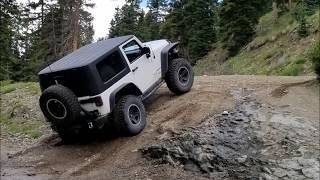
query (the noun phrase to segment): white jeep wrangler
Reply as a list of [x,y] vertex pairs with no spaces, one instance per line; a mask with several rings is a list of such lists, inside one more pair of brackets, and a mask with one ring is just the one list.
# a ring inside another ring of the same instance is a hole
[[145,99],[158,89],[165,80],[168,89],[177,94],[182,94],[188,92],[191,88],[193,84],[193,73],[192,68],[188,61],[179,57],[177,47],[179,43],[172,43],[167,40],[158,40],[145,43],[141,43],[135,36],[131,35],[104,40],[84,46],[50,65],[39,72],[40,85],[42,90],[42,94],[39,101],[41,110],[46,118],[51,124],[53,129],[59,133],[62,138],[69,136],[71,132],[76,134],[83,123],[89,128],[101,127],[111,119],[119,132],[124,135],[135,135],[141,132],[144,128],[146,124],[146,115],[144,106],[142,102]]

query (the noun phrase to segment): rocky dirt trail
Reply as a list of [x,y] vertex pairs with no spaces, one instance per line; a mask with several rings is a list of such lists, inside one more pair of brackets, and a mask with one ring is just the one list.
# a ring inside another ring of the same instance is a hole
[[314,77],[277,77],[255,76],[203,76],[196,77],[194,86],[191,92],[182,96],[175,96],[164,86],[145,102],[148,125],[141,135],[133,137],[114,137],[107,133],[100,134],[91,141],[86,143],[64,144],[59,143],[60,139],[54,134],[46,135],[30,146],[15,150],[6,143],[1,143],[1,179],[168,179],[315,179],[319,179],[319,83],[313,81]]

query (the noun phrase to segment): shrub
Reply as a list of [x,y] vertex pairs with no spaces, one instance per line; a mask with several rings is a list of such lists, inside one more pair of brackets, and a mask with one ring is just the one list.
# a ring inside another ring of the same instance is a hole
[[308,24],[306,21],[306,17],[309,16],[313,15],[316,10],[317,10],[318,4],[318,0],[303,0],[299,1],[298,1],[292,13],[293,16],[298,23],[299,24],[298,29],[298,34],[300,37],[304,37],[308,36]]
[[307,37],[309,35],[308,30],[307,24],[305,18],[302,18],[299,23],[298,30],[298,35],[301,37]]
[[320,80],[320,41],[318,41],[314,46],[310,52],[309,55],[310,60],[313,62],[314,69],[317,75],[318,75],[318,79]]

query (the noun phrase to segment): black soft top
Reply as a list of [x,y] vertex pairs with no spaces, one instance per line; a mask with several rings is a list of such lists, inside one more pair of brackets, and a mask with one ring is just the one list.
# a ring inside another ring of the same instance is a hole
[[43,74],[65,70],[80,67],[85,66],[93,62],[119,46],[128,40],[133,37],[133,35],[129,35],[127,36],[123,36],[100,41],[84,46],[77,50],[71,53],[50,65],[50,69],[49,66],[40,71],[38,75]]

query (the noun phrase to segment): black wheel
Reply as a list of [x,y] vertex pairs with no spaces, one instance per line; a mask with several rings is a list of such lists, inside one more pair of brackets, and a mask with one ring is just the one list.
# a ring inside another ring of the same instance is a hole
[[138,97],[132,95],[128,95],[121,98],[118,102],[115,108],[114,115],[114,124],[120,134],[127,136],[131,136],[139,134],[144,128],[146,124],[146,119],[145,110],[144,106],[141,101]]
[[50,123],[51,122],[54,126],[58,126],[60,128],[68,127],[73,123],[77,121],[80,116],[81,108],[76,96],[75,95],[72,91],[65,87],[61,85],[53,85],[46,89],[42,94],[39,100],[40,106],[41,109],[44,115]]
[[169,89],[176,94],[183,94],[189,91],[190,91],[191,88],[193,84],[194,78],[194,76],[192,68],[189,62],[186,60],[182,58],[177,58],[179,59],[174,59],[171,61],[169,63],[168,71],[165,78],[166,83]]

